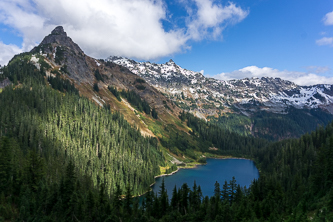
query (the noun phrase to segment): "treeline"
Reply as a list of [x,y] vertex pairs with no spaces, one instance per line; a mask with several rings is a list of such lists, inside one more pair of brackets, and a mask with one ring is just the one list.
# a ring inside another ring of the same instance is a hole
[[148,115],[150,115],[151,111],[151,109],[149,105],[146,101],[141,99],[141,98],[138,94],[131,90],[131,91],[122,90],[120,95],[127,99],[128,102],[135,107],[138,111],[142,112],[142,111],[146,113]]
[[[210,152],[222,155],[244,156],[253,157],[256,152],[266,146],[269,142],[265,140],[247,136],[242,136],[237,133],[228,131],[219,125],[219,124],[207,122],[196,117],[192,114],[185,111],[181,112],[179,117],[182,121],[186,121],[188,127],[192,129],[190,132],[196,139],[200,145],[201,151],[206,152]],[[176,144],[177,143],[183,145],[185,149],[187,149],[186,144],[188,144],[183,138],[179,138],[179,141],[173,141],[172,143]],[[214,150],[209,150],[210,147],[218,148]]]
[[15,84],[19,83],[24,83],[26,79],[30,78],[34,78],[35,81],[42,82],[43,80],[43,76],[45,76],[45,70],[50,67],[48,64],[41,59],[40,62],[41,65],[39,70],[38,71],[37,67],[30,62],[31,56],[31,54],[27,53],[23,53],[13,57],[13,58],[10,62],[9,60],[9,65],[2,68],[3,74],[5,76],[9,78],[9,80]]
[[53,88],[60,91],[61,92],[70,92],[79,95],[79,91],[75,88],[74,84],[72,83],[67,79],[62,79],[59,74],[54,77],[50,76],[46,79],[48,79],[48,81],[52,87]]
[[109,91],[119,100],[117,101],[121,101],[121,96],[127,99],[128,102],[139,111],[141,112],[145,112],[148,116],[149,115],[151,114],[153,118],[157,119],[158,117],[157,110],[156,112],[155,108],[151,109],[148,103],[138,95],[135,91],[131,90],[123,90],[119,92],[115,87],[109,86],[108,87]]
[[320,109],[298,109],[291,107],[287,110],[288,114],[280,114],[262,111],[255,113],[250,117],[245,116],[241,114],[231,113],[217,117],[210,117],[209,120],[219,125],[220,127],[229,131],[235,132],[241,135],[251,136],[252,135],[258,138],[262,138],[273,141],[289,138],[297,138],[316,129],[318,125],[325,125],[333,120],[333,115]]
[[212,116],[208,117],[208,121],[217,123],[220,126],[224,129],[229,131],[238,133],[239,135],[250,136],[251,136],[251,129],[252,119],[249,117],[245,116],[241,114],[233,113],[226,113],[226,114],[216,117]]

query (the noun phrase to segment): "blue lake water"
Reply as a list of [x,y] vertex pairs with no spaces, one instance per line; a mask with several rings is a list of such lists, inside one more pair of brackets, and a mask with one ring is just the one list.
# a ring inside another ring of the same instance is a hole
[[236,183],[243,187],[249,187],[252,181],[259,178],[259,173],[253,161],[245,159],[207,159],[207,164],[198,166],[192,169],[181,169],[176,173],[172,175],[158,178],[155,179],[156,183],[152,186],[153,192],[159,192],[163,177],[164,179],[165,185],[170,199],[171,197],[173,188],[176,184],[177,189],[181,187],[183,183],[187,183],[192,190],[192,188],[195,180],[197,185],[200,185],[202,190],[203,196],[213,196],[215,182],[218,181],[222,190],[222,186],[226,180],[229,182],[232,178],[234,176],[236,180]]

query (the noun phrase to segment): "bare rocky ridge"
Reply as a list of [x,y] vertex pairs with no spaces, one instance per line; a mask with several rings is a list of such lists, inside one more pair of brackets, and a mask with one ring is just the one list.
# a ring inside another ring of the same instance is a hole
[[300,109],[305,108],[309,109],[316,108],[322,108],[332,113],[333,95],[333,85],[299,86],[289,81],[283,80],[279,78],[269,78],[267,77],[225,81],[205,77],[201,73],[183,69],[171,60],[164,64],[158,64],[147,62],[138,62],[126,58],[110,56],[107,60],[123,66],[127,68],[167,95],[181,107],[194,113],[198,116],[207,116],[220,114],[235,108],[245,115],[250,115],[255,112],[263,110],[275,113],[286,113],[287,108],[291,106]]

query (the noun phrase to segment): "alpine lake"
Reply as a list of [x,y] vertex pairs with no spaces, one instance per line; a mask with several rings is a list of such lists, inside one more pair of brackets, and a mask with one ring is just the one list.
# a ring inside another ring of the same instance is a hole
[[259,172],[252,160],[244,159],[207,159],[207,165],[198,165],[197,167],[188,169],[181,169],[177,172],[171,175],[156,178],[155,181],[156,182],[151,188],[154,193],[158,193],[163,180],[164,179],[165,186],[170,200],[171,198],[173,190],[176,184],[177,189],[181,187],[185,182],[192,189],[195,181],[198,187],[200,185],[202,192],[203,196],[213,196],[214,190],[214,185],[217,180],[220,185],[221,189],[226,180],[229,184],[229,181],[235,176],[237,186],[238,184],[242,187],[246,186],[248,188],[253,180],[259,178]]

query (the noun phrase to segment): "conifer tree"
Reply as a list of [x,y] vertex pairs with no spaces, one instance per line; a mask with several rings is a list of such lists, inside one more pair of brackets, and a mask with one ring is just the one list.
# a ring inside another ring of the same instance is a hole
[[124,206],[124,210],[127,215],[131,215],[132,213],[132,203],[133,205],[132,193],[131,188],[129,182],[126,186],[125,197]]
[[215,200],[218,202],[220,202],[221,193],[220,184],[216,181],[214,185],[215,189],[214,187],[214,192]]
[[179,202],[178,193],[176,186],[175,184],[172,194],[171,202],[171,206],[174,211],[175,210],[179,210],[178,203]]
[[116,215],[120,218],[122,214],[123,207],[122,196],[121,198],[122,191],[119,184],[117,182],[116,187],[116,189],[114,193],[113,203],[113,207]]
[[164,176],[162,179],[162,183],[160,187],[159,196],[161,202],[160,207],[161,205],[161,215],[163,215],[168,211],[169,203],[168,199],[167,190],[165,189]]
[[0,139],[0,190],[2,191],[7,190],[9,184],[9,180],[11,172],[11,147],[10,142],[8,137],[4,137]]

